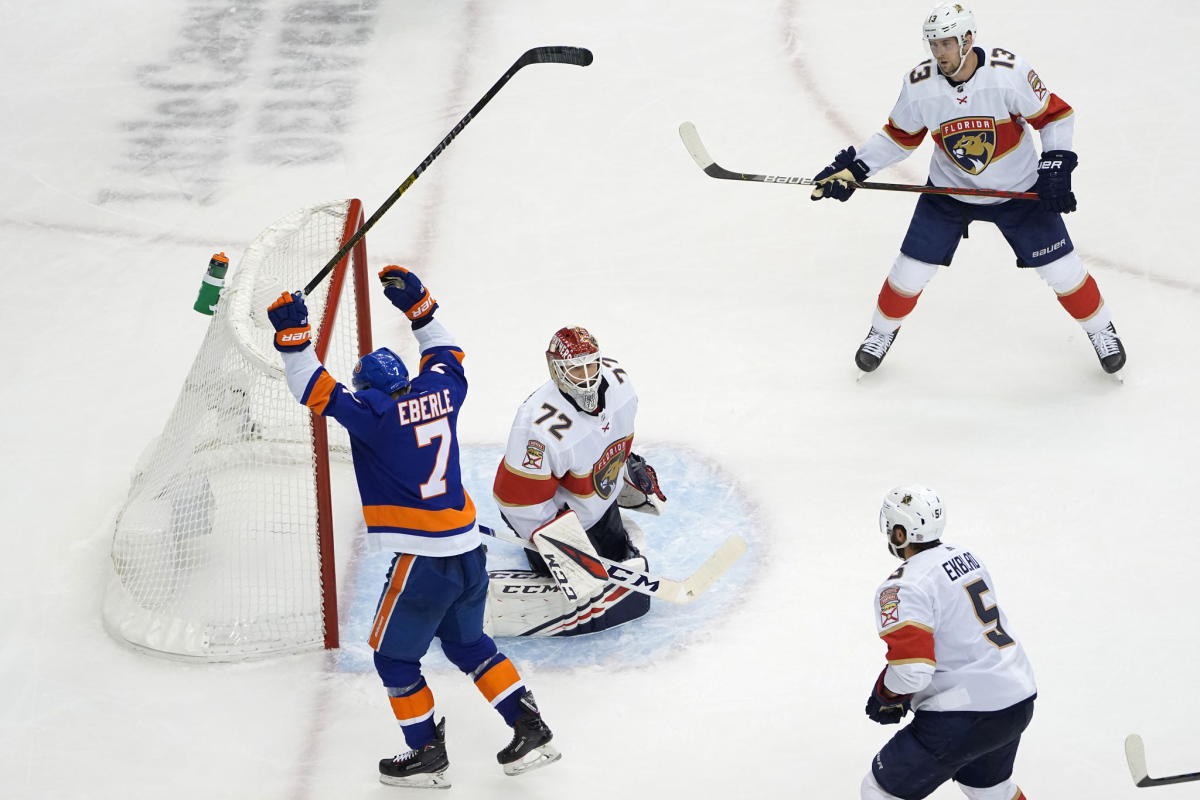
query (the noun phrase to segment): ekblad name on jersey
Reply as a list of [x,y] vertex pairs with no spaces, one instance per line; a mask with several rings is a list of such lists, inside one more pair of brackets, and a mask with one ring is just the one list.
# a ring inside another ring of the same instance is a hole
[[559,390],[553,381],[548,381],[527,398],[517,412],[510,432],[505,455],[498,467],[493,495],[514,531],[526,538],[568,506],[575,511],[584,530],[594,526],[617,498],[624,483],[626,459],[631,451],[638,398],[630,380],[614,359],[604,357],[602,369],[602,411],[594,416],[577,409]]
[[[930,181],[937,187],[983,188],[1006,191],[1026,191],[1036,183],[1039,152],[1034,146],[1029,128],[1039,131],[1042,151],[1072,150],[1074,123],[1072,108],[1049,90],[1029,64],[1007,49],[974,47],[979,64],[969,81],[954,87],[942,74],[933,60],[924,61],[905,76],[900,96],[887,124],[859,149],[857,155],[868,167],[871,175],[907,157],[930,131],[936,148],[930,163]],[[1004,202],[1003,198],[955,197],[966,203],[989,204]]]
[[332,378],[318,360],[312,347],[296,353],[283,353],[290,390],[311,411],[338,420],[349,433],[369,546],[373,551],[389,551],[421,556],[450,556],[472,551],[481,544],[473,502],[462,486],[456,426],[459,411],[466,396],[467,382],[462,362],[465,355],[439,321],[434,320],[414,332],[422,353],[418,375],[412,379],[409,392],[396,399],[375,388],[354,392]]
[[914,693],[912,709],[931,711],[996,711],[1008,708],[1037,694],[1032,669],[1021,643],[1014,637],[994,591],[995,584],[983,563],[971,551],[945,544],[917,553],[892,574],[876,593],[875,617],[879,634],[888,646],[885,686],[898,694]]

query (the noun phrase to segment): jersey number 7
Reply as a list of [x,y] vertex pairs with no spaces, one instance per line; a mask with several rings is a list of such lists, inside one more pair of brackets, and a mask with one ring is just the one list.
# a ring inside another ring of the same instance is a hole
[[970,597],[975,615],[983,626],[995,625],[994,629],[986,632],[985,637],[996,647],[1001,649],[1010,645],[1014,644],[1015,640],[1004,631],[1000,622],[1000,612],[997,605],[986,606],[982,595],[991,591],[984,580],[980,578],[963,587]]
[[429,446],[435,438],[440,440],[439,446],[434,467],[427,481],[420,486],[422,499],[427,499],[445,494],[446,490],[445,474],[447,467],[452,435],[448,417],[442,417],[437,420],[414,427],[418,448]]

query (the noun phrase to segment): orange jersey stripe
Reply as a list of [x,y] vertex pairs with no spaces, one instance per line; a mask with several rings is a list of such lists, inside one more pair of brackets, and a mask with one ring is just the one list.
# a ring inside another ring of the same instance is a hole
[[438,532],[452,530],[472,524],[476,516],[476,511],[470,496],[464,490],[465,503],[461,510],[452,509],[432,510],[390,505],[363,506],[364,519],[368,527],[389,527],[431,532]]
[[322,368],[313,384],[305,403],[307,407],[317,414],[323,414],[327,406],[332,393],[336,385],[336,381]]
[[1073,109],[1055,94],[1051,93],[1049,98],[1041,110],[1031,117],[1027,117],[1026,121],[1036,130],[1040,130],[1047,125],[1073,114]]
[[905,149],[910,150],[917,148],[923,140],[927,132],[928,128],[923,128],[919,131],[914,133],[907,132],[895,125],[894,121],[889,119],[888,123],[884,126],[883,130],[896,144]]
[[475,681],[476,685],[487,701],[493,704],[515,686],[521,683],[521,679],[512,662],[505,658],[490,668]]
[[887,661],[891,665],[898,665],[902,663],[927,663],[936,666],[935,642],[932,630],[918,623],[907,622],[891,628],[880,635],[888,645]]
[[559,484],[558,480],[552,475],[535,475],[517,470],[508,465],[506,459],[502,458],[497,470],[493,491],[498,503],[505,506],[531,506],[547,501],[553,497]]
[[[461,364],[466,354],[460,350],[444,351],[449,352],[456,357],[460,364]],[[419,371],[424,369],[425,365],[433,356],[439,354],[430,354],[422,357],[419,366]]]
[[409,554],[403,554],[397,561],[389,584],[374,621],[369,639],[369,644],[374,650],[378,650],[396,601],[403,591],[413,562],[417,556]]
[[430,715],[434,708],[434,700],[430,687],[426,686],[417,692],[411,695],[403,697],[388,697],[396,718],[401,725],[414,723]]

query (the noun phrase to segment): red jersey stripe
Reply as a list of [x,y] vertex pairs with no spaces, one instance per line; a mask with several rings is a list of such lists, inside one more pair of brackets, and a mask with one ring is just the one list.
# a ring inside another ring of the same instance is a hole
[[1040,130],[1047,125],[1071,115],[1074,110],[1055,94],[1052,93],[1046,103],[1038,113],[1030,117],[1026,117],[1026,121],[1036,130]]
[[936,666],[934,633],[926,626],[913,622],[906,622],[891,628],[880,634],[889,647],[887,660],[890,665],[898,665],[904,663],[927,663]]
[[914,133],[907,132],[895,125],[894,121],[890,117],[888,122],[883,129],[886,134],[899,146],[905,149],[910,150],[917,148],[923,140],[927,132],[927,128],[923,128],[919,131]]
[[580,476],[572,472],[569,472],[559,480],[561,486],[568,491],[573,494],[580,497],[588,497],[594,494],[594,487],[591,474]]
[[506,506],[531,506],[547,501],[553,497],[559,484],[558,480],[552,475],[535,475],[514,470],[503,457],[498,467],[493,490],[495,498],[499,504]]

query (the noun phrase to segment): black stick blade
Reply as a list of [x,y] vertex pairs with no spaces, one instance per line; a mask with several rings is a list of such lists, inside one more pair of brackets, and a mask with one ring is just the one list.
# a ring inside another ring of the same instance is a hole
[[566,46],[546,46],[532,49],[526,52],[522,60],[528,63],[562,63],[575,65],[583,67],[589,66],[593,61],[593,55],[591,51],[585,48]]

